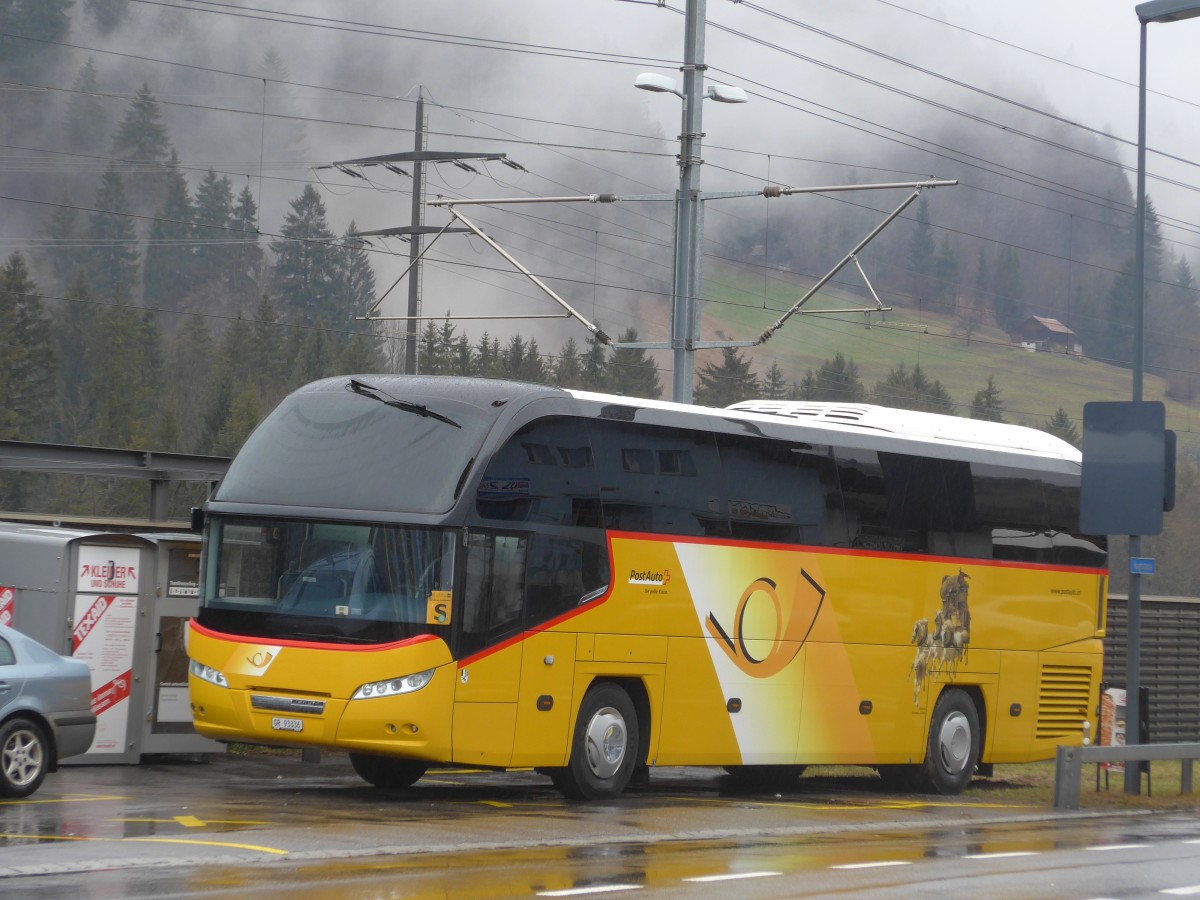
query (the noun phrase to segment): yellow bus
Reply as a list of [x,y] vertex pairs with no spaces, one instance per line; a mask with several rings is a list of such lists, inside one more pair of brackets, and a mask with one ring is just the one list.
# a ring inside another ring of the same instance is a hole
[[188,631],[190,697],[196,730],[220,741],[345,750],[358,774],[377,787],[409,786],[435,764],[538,769],[572,799],[612,798],[651,766],[722,766],[738,781],[783,786],[812,763],[873,766],[890,783],[954,795],[995,764],[1052,758],[1057,744],[1081,742],[1099,698],[1107,579],[1104,538],[1078,533],[1079,452],[1055,437],[1022,427],[863,405],[754,401],[714,409],[486,379],[381,375],[329,378],[293,392],[251,434],[200,515],[204,537],[200,608]]

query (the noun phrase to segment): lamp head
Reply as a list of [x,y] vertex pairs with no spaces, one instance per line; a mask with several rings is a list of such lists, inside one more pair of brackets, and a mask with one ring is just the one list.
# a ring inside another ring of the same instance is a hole
[[1170,22],[1200,16],[1200,3],[1195,0],[1150,0],[1137,5],[1135,10],[1141,23],[1160,22]]
[[636,88],[654,92],[667,92],[681,96],[674,79],[655,73],[641,73],[636,78],[634,84]]
[[705,86],[705,97],[721,103],[745,103],[748,99],[745,90],[739,87],[724,85],[710,84]]

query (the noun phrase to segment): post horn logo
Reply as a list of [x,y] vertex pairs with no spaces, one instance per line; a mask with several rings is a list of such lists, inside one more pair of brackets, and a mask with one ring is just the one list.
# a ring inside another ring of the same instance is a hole
[[[824,600],[825,591],[805,570],[801,570],[801,579],[792,598],[780,599],[776,583],[771,578],[759,577],[747,587],[740,598],[734,615],[732,633],[721,625],[714,613],[710,612],[706,624],[708,630],[729,657],[744,673],[757,678],[768,678],[778,673],[794,660],[812,628]],[[769,621],[769,612],[765,617],[761,610],[765,602],[774,612],[774,632],[747,635],[747,612],[752,609],[752,618],[760,622],[765,618]],[[765,653],[758,648],[765,646]]]

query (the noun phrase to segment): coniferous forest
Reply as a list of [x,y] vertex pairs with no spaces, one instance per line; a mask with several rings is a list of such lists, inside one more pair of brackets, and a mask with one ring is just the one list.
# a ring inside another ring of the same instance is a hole
[[[381,297],[372,245],[356,236],[360,226],[333,227],[328,194],[315,180],[278,180],[289,194],[264,221],[262,183],[219,164],[196,166],[197,123],[166,114],[158,67],[122,65],[122,79],[139,70],[138,82],[119,92],[111,83],[112,62],[70,49],[71,34],[118,34],[134,15],[127,0],[31,0],[0,5],[1,142],[10,149],[71,157],[52,194],[4,205],[4,234],[24,236],[0,261],[0,439],[228,456],[286,393],[309,381],[337,374],[403,370],[403,335],[362,318]],[[1076,332],[1090,361],[1126,369],[1133,358],[1130,181],[1103,162],[1108,147],[1088,145],[1093,200],[1073,200],[1069,233],[1018,221],[1011,228],[1032,232],[1027,244],[1067,242],[1052,260],[1017,250],[1017,243],[976,244],[967,239],[998,205],[962,203],[936,227],[925,196],[877,245],[874,271],[890,272],[895,305],[920,302],[952,319],[955,339],[970,342],[983,329],[1009,334],[1031,315],[1057,316]],[[774,357],[730,347],[697,359],[694,402],[719,407],[750,397],[875,403],[1008,422],[1004,373],[979,372],[974,395],[952,396],[935,361],[896,360],[882,377],[864,377],[858,359],[832,350],[818,364],[788,371]],[[445,320],[423,322],[418,337],[419,372],[506,378],[660,399],[670,378],[646,350],[600,345],[579,330],[564,339],[532,336],[503,321],[469,334],[447,311]],[[1186,254],[1166,239],[1151,200],[1148,204],[1147,370],[1164,383],[1167,397],[1183,405],[1197,402],[1194,353],[1200,341],[1196,286]],[[875,218],[857,209],[848,224],[785,209],[769,225],[713,223],[726,261],[742,266],[819,275]],[[141,483],[9,472],[0,477],[0,510],[87,516],[144,516],[147,505]],[[1177,480],[1177,505],[1164,535],[1148,540],[1163,572],[1151,589],[1164,594],[1200,591],[1200,559],[1187,545],[1200,521],[1200,481],[1193,458],[1183,453]],[[301,119],[284,115],[246,125],[247,142],[229,153],[254,156],[268,127],[279,154],[306,157],[306,134]],[[1021,420],[1079,445],[1083,423],[1061,406]],[[265,81],[287,83],[287,65],[274,49],[257,47],[251,65]],[[175,518],[203,499],[203,486],[180,485],[171,505]],[[607,330],[625,345],[647,337],[610,311]],[[1074,259],[1065,290],[1045,291],[1053,262]],[[5,195],[20,194],[21,171],[0,173]],[[426,308],[441,314],[438,297],[425,297]]]

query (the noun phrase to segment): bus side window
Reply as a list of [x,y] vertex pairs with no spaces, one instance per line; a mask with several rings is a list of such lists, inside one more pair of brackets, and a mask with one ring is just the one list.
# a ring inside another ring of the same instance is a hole
[[526,535],[471,532],[467,541],[460,656],[479,650],[520,630],[522,625],[525,590],[526,553],[529,541]]
[[526,582],[527,610],[526,626],[534,626],[576,608],[584,601],[593,598],[608,586],[610,579],[607,550],[601,536],[597,535],[594,539],[539,533],[532,535]]
[[605,527],[618,530],[681,535],[710,535],[724,530],[719,498],[719,461],[711,432],[645,425],[634,422],[591,420],[589,424]]

